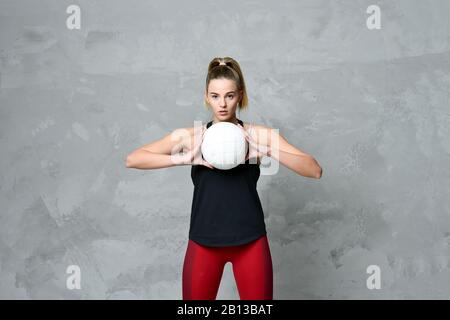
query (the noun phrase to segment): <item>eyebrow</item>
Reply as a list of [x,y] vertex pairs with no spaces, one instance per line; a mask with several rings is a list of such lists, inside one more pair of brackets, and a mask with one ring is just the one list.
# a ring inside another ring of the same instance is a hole
[[[231,92],[227,92],[226,94],[230,93],[234,93],[237,91],[229,91]],[[219,93],[211,92],[209,93],[212,94],[217,94]]]

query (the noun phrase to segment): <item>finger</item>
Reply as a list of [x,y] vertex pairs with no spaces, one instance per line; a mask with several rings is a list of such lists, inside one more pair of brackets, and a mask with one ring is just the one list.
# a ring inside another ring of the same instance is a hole
[[201,143],[196,143],[194,147],[194,150],[198,150],[201,146]]
[[258,146],[254,141],[250,140],[248,140],[249,143],[251,148],[253,148],[257,150],[258,150]]
[[194,137],[194,139],[193,143],[196,145],[202,144],[201,143],[203,139],[203,135],[199,133],[196,133]]
[[194,140],[194,142],[198,142],[198,144],[201,144],[204,138],[204,130],[203,132],[199,133],[201,132],[196,133]]

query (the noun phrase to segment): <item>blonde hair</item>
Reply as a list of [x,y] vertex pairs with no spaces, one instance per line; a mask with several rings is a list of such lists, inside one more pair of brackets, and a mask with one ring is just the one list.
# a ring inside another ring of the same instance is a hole
[[[243,75],[240,67],[237,61],[230,57],[214,57],[209,64],[207,73],[206,82],[206,93],[208,90],[208,86],[211,80],[215,79],[219,79],[223,78],[235,81],[238,91],[242,91],[242,97],[238,105],[239,109],[243,109],[247,108],[248,104],[248,98],[245,84]],[[205,97],[204,102],[206,109],[209,109],[210,107]]]

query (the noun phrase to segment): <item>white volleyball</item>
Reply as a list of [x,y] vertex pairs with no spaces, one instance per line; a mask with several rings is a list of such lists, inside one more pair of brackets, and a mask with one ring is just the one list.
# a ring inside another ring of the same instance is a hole
[[248,148],[248,144],[242,131],[237,125],[229,122],[218,122],[211,125],[204,133],[203,141],[201,147],[201,151],[203,158],[216,168],[224,170],[232,169],[242,163],[244,163]]

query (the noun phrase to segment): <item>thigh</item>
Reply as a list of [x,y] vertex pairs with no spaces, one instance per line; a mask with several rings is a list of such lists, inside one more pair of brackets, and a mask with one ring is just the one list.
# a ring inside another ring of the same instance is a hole
[[237,251],[232,260],[233,271],[241,300],[269,300],[273,299],[273,272],[272,261],[267,237],[266,235],[244,246]]
[[215,300],[217,295],[218,290],[226,261],[220,248],[216,248],[203,246],[189,239],[183,266],[182,280],[183,294],[183,300]]

